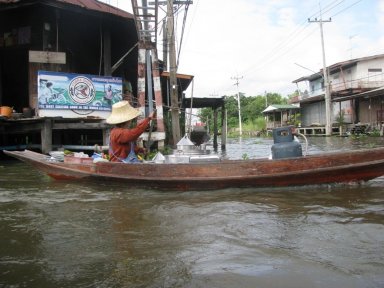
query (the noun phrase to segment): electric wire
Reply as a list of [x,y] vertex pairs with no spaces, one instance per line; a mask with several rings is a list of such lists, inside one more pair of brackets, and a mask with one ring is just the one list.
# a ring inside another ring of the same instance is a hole
[[[266,55],[261,56],[259,61],[255,61],[257,64],[245,70],[241,75],[248,75],[252,72],[264,69],[266,65],[273,63],[284,56],[294,51],[293,49],[300,45],[303,41],[311,36],[318,28],[313,29],[310,31],[303,37],[297,40],[297,38],[308,28],[309,24],[306,20],[306,24],[302,23],[292,32],[272,49],[269,50]],[[339,1],[333,1],[324,6],[322,13],[326,14],[327,13],[331,12],[344,2],[345,0]],[[339,11],[331,16],[333,17],[347,10],[363,0],[359,0]],[[312,17],[319,15],[320,11],[312,14],[311,18]],[[289,43],[290,45],[285,44]]]
[[355,2],[350,5],[342,10],[341,10],[335,14],[332,15],[332,17],[334,17],[345,11],[350,8],[354,6],[363,0],[359,0]]
[[184,14],[182,28],[180,42],[179,46],[180,46],[178,53],[177,60],[177,67],[179,66],[180,56],[182,45],[183,39],[185,28],[187,16],[189,6],[189,2],[187,2],[187,4],[185,6],[185,12]]
[[[292,32],[276,46],[271,50],[269,50],[267,54],[261,57],[261,61],[257,61],[258,65],[257,66],[257,70],[260,70],[270,63],[272,63],[277,60],[284,56],[290,52],[296,47],[302,43],[306,39],[310,37],[317,29],[313,29],[308,33],[307,33],[305,37],[301,38],[296,41],[297,37],[299,37],[310,25],[306,19]],[[346,0],[342,0],[340,1],[334,1],[326,5],[325,8],[326,9],[323,13],[330,11]],[[241,74],[249,74],[250,72],[255,70],[251,68],[247,70]],[[319,12],[313,13],[309,18],[317,16]],[[290,47],[286,45],[291,44]]]

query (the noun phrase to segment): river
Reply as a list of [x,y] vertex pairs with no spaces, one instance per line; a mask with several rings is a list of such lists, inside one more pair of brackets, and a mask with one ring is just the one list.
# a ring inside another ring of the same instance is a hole
[[[379,178],[360,185],[326,185],[295,188],[255,188],[192,192],[162,192],[131,188],[121,184],[82,183],[54,181],[20,161],[0,161],[0,287],[194,287],[221,287],[339,287],[384,287],[384,178]],[[308,154],[327,150],[359,149],[384,145],[383,138],[368,138],[314,137],[309,139]],[[224,156],[228,158],[253,158],[269,156],[271,140],[260,138],[230,140]]]

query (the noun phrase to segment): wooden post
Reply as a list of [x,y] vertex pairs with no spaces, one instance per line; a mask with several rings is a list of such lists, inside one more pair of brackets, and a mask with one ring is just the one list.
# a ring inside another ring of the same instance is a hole
[[214,126],[213,129],[214,134],[213,145],[215,151],[217,151],[218,145],[217,139],[218,133],[218,122],[217,124],[218,117],[218,113],[217,108],[214,108],[213,114],[214,118],[214,124],[213,122]]
[[104,75],[109,76],[110,76],[112,71],[111,64],[111,38],[109,28],[105,28],[105,26],[104,25],[103,41],[104,45],[103,49],[104,67]]
[[110,142],[109,144],[110,129],[109,128],[105,129],[107,128],[103,128],[102,132],[103,142],[103,146],[109,146]]
[[221,108],[221,118],[222,122],[221,135],[221,149],[224,150],[226,149],[227,131],[227,118],[226,111],[224,103],[223,104]]
[[46,154],[52,151],[52,120],[48,118],[46,120],[45,118],[41,131],[41,149],[43,154]]

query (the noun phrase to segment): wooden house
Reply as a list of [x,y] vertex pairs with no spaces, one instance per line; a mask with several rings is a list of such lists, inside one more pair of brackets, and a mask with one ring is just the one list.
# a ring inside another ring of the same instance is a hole
[[37,95],[38,87],[38,71],[44,71],[106,76],[117,76],[130,82],[134,90],[137,86],[137,50],[132,49],[138,41],[135,23],[131,14],[101,2],[93,0],[56,0],[40,1],[30,0],[18,1],[0,0],[0,106],[12,107],[17,116],[28,108],[35,113],[28,113],[27,117],[12,117],[12,119],[1,119],[0,128],[2,135],[0,146],[7,148],[34,145],[47,153],[55,145],[63,145],[68,144],[86,146],[103,143],[107,129],[103,118],[93,111],[84,115],[77,115],[76,111],[62,110],[55,110],[50,117],[40,117]]
[[[78,109],[45,110],[41,108],[38,97],[40,71],[47,71],[52,78],[58,73],[99,76],[121,79],[122,85],[119,93],[122,98],[130,100],[134,106],[137,106],[139,90],[138,80],[142,74],[139,51],[140,41],[134,15],[97,0],[48,0],[44,1],[32,0],[0,0],[0,107],[11,107],[14,111],[12,118],[0,117],[0,150],[9,149],[36,148],[46,153],[58,147],[67,147],[76,150],[92,149],[94,145],[107,145],[109,128],[105,123],[106,113],[91,109],[85,113]],[[181,103],[183,89],[187,88],[193,77],[178,80],[184,83],[177,92]],[[160,77],[161,87],[170,87],[165,82],[169,81],[166,76]],[[167,103],[169,96],[168,91],[162,91],[163,104]],[[161,61],[158,70],[163,73]],[[161,138],[165,140],[164,131]]]
[[104,3],[92,0],[81,1],[65,0],[36,1],[32,0],[16,1],[0,0],[0,101],[1,105],[13,106],[16,111],[21,111],[25,107],[36,108],[37,96],[37,71],[42,70],[62,72],[82,73],[96,75],[113,75],[123,77],[132,82],[132,87],[136,87],[137,51],[133,51],[124,58],[120,66],[115,69],[111,69],[138,41],[134,20],[131,14]]

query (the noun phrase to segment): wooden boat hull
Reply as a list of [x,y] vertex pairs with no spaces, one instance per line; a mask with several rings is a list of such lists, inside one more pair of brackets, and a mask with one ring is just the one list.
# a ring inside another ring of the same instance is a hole
[[27,150],[23,151],[3,151],[7,154],[32,165],[55,179],[69,180],[78,179],[94,181],[123,181],[134,187],[145,187],[155,189],[178,190],[203,190],[220,189],[234,187],[277,187],[311,185],[331,183],[342,183],[367,181],[384,175],[384,148],[374,148],[376,149],[321,154],[303,157],[272,160],[244,160],[224,161],[217,163],[161,164],[148,163],[140,164],[129,164],[110,162],[102,162],[91,164],[83,164],[46,161],[48,156]]

